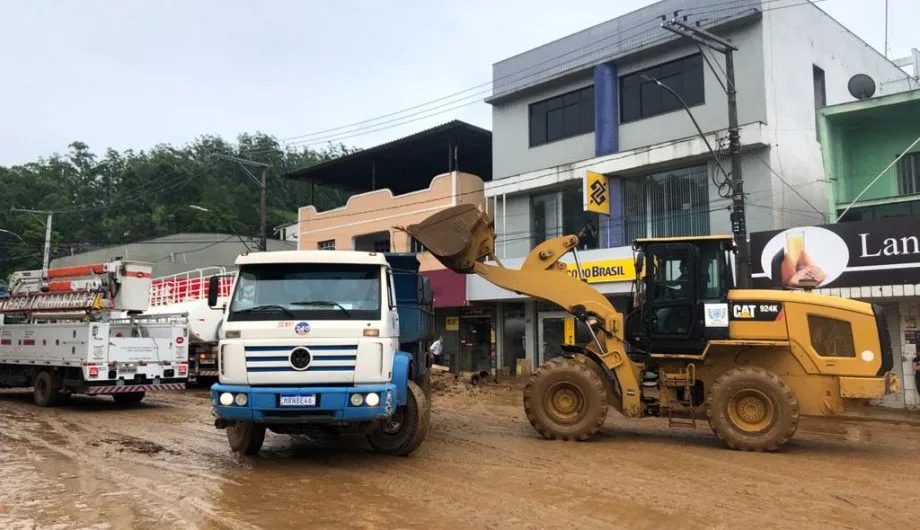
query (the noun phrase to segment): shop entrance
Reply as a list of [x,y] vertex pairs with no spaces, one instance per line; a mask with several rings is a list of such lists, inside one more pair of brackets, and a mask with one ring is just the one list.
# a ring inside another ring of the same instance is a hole
[[576,320],[571,314],[564,312],[541,312],[539,316],[538,339],[539,348],[537,363],[541,364],[548,360],[561,354],[563,344],[573,344],[584,345],[592,339],[584,323]]
[[491,371],[492,366],[491,359],[491,344],[492,320],[490,316],[469,316],[460,316],[460,344],[461,348],[460,367],[461,371]]

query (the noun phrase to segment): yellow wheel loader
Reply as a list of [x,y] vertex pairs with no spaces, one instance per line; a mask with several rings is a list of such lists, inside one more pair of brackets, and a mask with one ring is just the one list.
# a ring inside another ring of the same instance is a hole
[[568,345],[533,373],[524,390],[524,407],[531,425],[546,439],[587,440],[601,428],[611,405],[625,417],[665,417],[671,426],[692,426],[704,416],[719,439],[732,449],[760,451],[775,450],[793,438],[801,416],[825,416],[843,413],[846,403],[880,398],[899,389],[901,383],[891,371],[894,361],[885,319],[880,306],[801,291],[735,289],[732,236],[716,236],[635,240],[634,247],[636,274],[634,307],[626,316],[617,311],[607,298],[583,280],[570,274],[561,258],[572,251],[577,265],[577,236],[566,235],[545,241],[530,252],[519,269],[506,269],[494,255],[495,233],[491,218],[474,205],[460,205],[437,213],[417,224],[401,228],[422,243],[445,267],[462,274],[477,274],[500,288],[560,305],[584,325],[591,339],[585,345]]

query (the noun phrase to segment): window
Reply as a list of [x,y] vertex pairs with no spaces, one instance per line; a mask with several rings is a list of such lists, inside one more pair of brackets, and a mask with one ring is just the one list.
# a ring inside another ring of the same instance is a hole
[[855,348],[851,326],[849,322],[832,318],[813,315],[807,317],[812,347],[821,357],[840,357],[851,358],[855,357]]
[[317,247],[320,250],[335,250],[335,240],[333,239],[331,240],[326,240],[318,242]]
[[704,81],[702,57],[699,53],[678,60],[662,64],[646,70],[623,76],[620,80],[621,121],[624,123],[681,109],[682,105],[672,94],[653,81],[645,79],[641,75],[656,79],[673,90],[683,99],[688,107],[704,103]]
[[685,246],[677,247],[667,246],[655,252],[651,259],[651,268],[653,276],[655,291],[652,295],[653,299],[659,301],[668,300],[687,299],[691,298],[690,292],[692,287],[689,267],[690,259],[689,248]]
[[427,248],[414,238],[410,238],[410,252],[417,253],[426,252]]
[[389,238],[385,240],[378,240],[373,242],[373,252],[390,252],[390,243]]
[[369,265],[303,263],[299,264],[264,264],[243,266],[240,270],[239,277],[229,308],[228,321],[326,320],[375,320],[381,317],[381,266]]
[[627,241],[645,237],[666,237],[708,235],[710,231],[710,222],[708,176],[707,165],[701,165],[648,175],[649,176],[624,178],[624,206]]
[[599,223],[598,214],[584,211],[583,200],[582,183],[553,191],[532,196],[531,201],[532,223],[532,247],[549,239],[563,235],[572,234],[579,236],[579,250],[599,248]]
[[905,155],[897,164],[899,194],[904,195],[920,194],[920,152],[916,152]]
[[594,87],[590,86],[529,105],[530,148],[566,138],[593,132],[595,128],[594,115]]
[[826,106],[826,95],[825,74],[824,70],[813,64],[814,107],[815,105],[816,137],[820,142],[820,136],[818,130],[818,110]]

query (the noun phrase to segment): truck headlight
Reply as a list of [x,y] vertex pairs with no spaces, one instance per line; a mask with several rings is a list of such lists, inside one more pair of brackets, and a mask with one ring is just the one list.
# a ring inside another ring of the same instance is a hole
[[351,394],[350,399],[350,401],[351,405],[357,407],[362,405],[363,401],[363,397],[361,394],[355,393],[356,394]]
[[370,407],[374,407],[378,405],[380,401],[379,394],[371,392],[366,395],[365,400],[366,404]]
[[248,401],[247,395],[244,393],[240,393],[235,396],[235,404],[242,407],[246,405]]
[[233,404],[234,398],[232,394],[228,392],[225,392],[220,395],[219,399],[220,403],[224,406],[229,406]]

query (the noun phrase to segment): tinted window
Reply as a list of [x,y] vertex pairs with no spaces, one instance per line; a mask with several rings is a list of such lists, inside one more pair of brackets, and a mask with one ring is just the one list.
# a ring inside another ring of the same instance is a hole
[[262,264],[242,267],[232,298],[228,317],[229,321],[294,320],[368,320],[379,319],[381,314],[381,290],[380,283],[381,267],[372,265],[328,264]]
[[846,321],[821,316],[809,315],[808,320],[809,330],[812,346],[821,357],[846,357],[851,358],[855,357],[855,349],[851,325]]
[[591,86],[531,104],[529,112],[530,128],[530,146],[532,147],[594,131],[594,87]]
[[627,122],[677,110],[682,108],[680,101],[654,81],[643,79],[643,75],[656,79],[676,92],[689,107],[704,103],[704,82],[702,56],[697,54],[622,77],[620,83],[621,122]]

